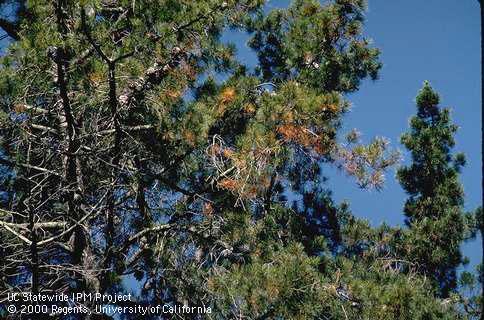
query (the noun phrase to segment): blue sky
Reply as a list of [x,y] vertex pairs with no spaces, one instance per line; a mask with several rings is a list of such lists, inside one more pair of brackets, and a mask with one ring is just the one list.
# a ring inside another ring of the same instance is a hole
[[[409,118],[416,113],[415,97],[424,80],[429,80],[434,88],[440,93],[442,105],[451,108],[453,121],[460,127],[456,137],[455,152],[465,152],[468,165],[463,169],[461,177],[466,196],[466,210],[473,210],[481,204],[481,145],[480,132],[481,128],[480,69],[480,16],[478,0],[411,0],[403,1],[369,0],[365,33],[382,52],[381,58],[383,65],[379,81],[365,81],[360,90],[348,97],[353,103],[352,111],[346,116],[343,132],[356,128],[363,133],[363,139],[366,143],[376,136],[388,137],[393,146],[403,151],[403,163],[408,163],[410,158],[399,141],[400,135],[408,129]],[[329,169],[325,172],[330,178],[328,185],[332,190],[336,201],[348,200],[355,215],[366,218],[375,226],[385,221],[392,225],[403,224],[402,208],[407,196],[395,179],[395,169],[387,173],[385,188],[381,192],[360,190],[353,180],[341,172]],[[247,36],[231,32],[224,38],[237,44],[239,58],[248,65],[256,64],[256,57],[245,44]],[[463,245],[464,253],[471,258],[471,267],[482,260],[480,240]],[[268,0],[267,9],[286,7],[290,1],[284,0]]]
[[[466,209],[472,210],[480,205],[482,197],[481,146],[480,45],[480,15],[478,1],[474,0],[410,0],[404,1],[370,0],[365,31],[374,41],[374,45],[382,50],[382,59],[384,66],[379,80],[375,82],[366,82],[358,93],[350,96],[354,106],[345,123],[347,129],[355,127],[362,131],[366,139],[376,136],[387,136],[394,145],[404,151],[404,147],[399,144],[399,137],[408,127],[408,120],[415,112],[415,97],[424,80],[429,80],[434,88],[440,93],[442,105],[451,108],[453,120],[460,128],[457,134],[455,151],[465,152],[467,159],[467,166],[463,169],[461,177],[466,196]],[[395,171],[389,172],[385,189],[380,192],[365,192],[356,188],[341,174],[332,174],[336,200],[349,199],[356,215],[368,218],[373,225],[384,221],[392,224],[403,223],[402,208],[406,195],[394,177]],[[482,259],[480,240],[464,245],[464,253],[471,258],[472,264],[479,263]],[[410,157],[404,153],[404,162],[408,162]]]

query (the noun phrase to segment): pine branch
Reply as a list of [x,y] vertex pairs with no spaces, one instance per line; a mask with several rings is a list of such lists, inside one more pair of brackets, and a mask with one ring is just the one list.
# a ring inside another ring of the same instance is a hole
[[4,227],[5,229],[18,238],[24,242],[28,245],[31,245],[32,243],[32,241],[31,241],[27,238],[18,232],[16,231],[12,228],[7,223],[0,221],[0,225]]
[[106,192],[101,198],[96,205],[96,206],[92,208],[90,212],[85,212],[85,215],[70,227],[59,234],[39,242],[38,245],[39,246],[45,245],[68,234],[74,230],[75,228],[79,226],[85,221],[92,216],[100,211],[98,208],[108,193]]
[[32,165],[20,163],[18,163],[8,160],[1,158],[0,159],[0,164],[13,167],[16,166],[22,167],[28,169],[41,172],[47,174],[51,174],[58,177],[63,177],[62,175],[58,173],[48,169]]
[[[34,223],[34,229],[55,229],[62,228],[66,226],[66,222],[40,222],[38,223]],[[28,230],[29,224],[27,223],[11,223],[0,221],[0,224],[13,228]]]
[[176,226],[174,225],[176,224],[162,224],[164,225],[160,225],[153,227],[147,228],[142,230],[128,238],[127,240],[121,249],[120,252],[126,252],[133,243],[134,243],[140,238],[149,233],[160,232],[169,230]]
[[146,92],[162,82],[170,72],[180,64],[181,60],[186,54],[184,51],[177,47],[173,49],[172,55],[170,60],[163,64],[157,63],[159,62],[154,63],[152,67],[148,68],[144,75],[137,81],[130,84],[119,97],[119,100],[122,105],[128,106],[135,102],[143,100]]

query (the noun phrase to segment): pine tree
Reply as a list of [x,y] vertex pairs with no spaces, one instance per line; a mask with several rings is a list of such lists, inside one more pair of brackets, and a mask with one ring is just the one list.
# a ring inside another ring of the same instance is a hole
[[462,262],[462,257],[459,248],[464,238],[465,226],[463,216],[463,210],[464,198],[463,189],[458,179],[460,170],[465,164],[465,158],[463,154],[452,154],[451,149],[455,146],[454,136],[458,128],[450,119],[450,110],[439,106],[440,99],[438,94],[433,90],[429,83],[425,82],[416,99],[417,107],[417,115],[413,117],[410,122],[411,130],[402,136],[401,141],[410,152],[412,161],[410,165],[404,166],[398,170],[398,178],[402,186],[410,196],[405,204],[404,210],[406,217],[406,223],[409,228],[404,249],[406,256],[414,263],[419,271],[432,279],[439,293],[443,296],[448,296],[451,291],[456,288],[456,269]]
[[[391,255],[392,239],[401,231],[384,227],[376,229],[353,217],[346,204],[334,204],[321,169],[330,164],[348,172],[362,188],[381,187],[385,170],[396,162],[397,156],[383,138],[364,146],[354,131],[344,143],[339,139],[344,114],[350,105],[346,94],[357,90],[362,80],[377,77],[380,68],[379,53],[362,34],[365,5],[362,0],[338,0],[330,1],[296,0],[289,8],[265,12],[262,1],[144,1],[58,0],[28,2],[23,9],[26,19],[15,25],[17,37],[1,60],[0,79],[1,166],[12,174],[2,181],[0,220],[1,267],[0,290],[3,294],[14,287],[21,291],[69,293],[76,292],[125,293],[134,290],[132,305],[170,304],[213,307],[212,315],[200,318],[401,319],[460,319],[458,309],[432,296],[432,288],[423,276],[403,272],[398,256]],[[221,42],[221,34],[229,28],[252,34],[250,44],[260,59],[255,73],[235,59],[234,47]]]
[[[146,268],[151,274],[156,274],[153,259],[161,250],[157,243],[163,233],[178,231],[182,238],[192,224],[193,216],[163,201],[176,202],[183,196],[186,207],[200,207],[200,198],[196,196],[205,192],[207,184],[189,186],[196,167],[197,157],[203,154],[207,139],[203,134],[211,124],[213,117],[199,118],[206,110],[197,110],[200,104],[183,101],[183,94],[192,92],[204,73],[231,71],[234,67],[232,47],[220,42],[221,31],[228,26],[240,25],[240,19],[260,5],[258,1],[221,2],[217,1],[200,1],[181,4],[173,0],[156,4],[140,1],[59,1],[26,2],[24,11],[28,13],[28,21],[17,26],[18,39],[11,44],[2,58],[0,82],[0,113],[2,145],[0,164],[13,172],[11,182],[2,184],[2,195],[8,196],[1,203],[2,246],[9,250],[2,269],[1,291],[6,292],[11,287],[34,292],[113,292],[121,289],[123,277],[133,274],[140,280]],[[177,222],[163,223],[168,216]],[[180,170],[179,163],[185,163],[185,170]]]

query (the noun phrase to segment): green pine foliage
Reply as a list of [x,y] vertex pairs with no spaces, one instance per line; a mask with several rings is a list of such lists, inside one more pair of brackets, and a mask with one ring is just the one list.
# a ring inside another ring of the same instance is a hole
[[448,296],[457,286],[456,268],[463,262],[459,247],[464,239],[465,225],[463,208],[464,200],[463,189],[458,179],[460,170],[465,163],[465,158],[463,154],[452,154],[451,149],[455,146],[454,136],[458,127],[451,122],[449,109],[440,107],[440,97],[432,88],[429,83],[425,82],[416,99],[417,107],[417,115],[410,120],[411,130],[402,136],[401,141],[410,152],[412,163],[399,169],[397,176],[403,187],[410,196],[406,202],[404,210],[409,231],[406,235],[405,244],[403,249],[408,259],[415,263],[419,271],[433,280],[436,287],[442,296]]
[[[383,226],[377,229],[371,228],[367,222],[356,219],[348,214],[340,216],[344,222],[341,242],[345,249],[337,255],[333,255],[325,237],[314,238],[308,245],[306,230],[308,226],[304,220],[287,209],[280,207],[273,210],[255,225],[249,218],[240,218],[240,213],[232,216],[239,221],[236,228],[227,231],[226,245],[234,250],[225,260],[235,259],[244,263],[224,264],[210,276],[207,285],[218,319],[247,317],[251,319],[280,317],[287,319],[360,319],[468,319],[454,308],[459,297],[446,300],[435,299],[432,284],[416,272],[407,273],[405,262],[397,256],[392,256],[396,238],[401,230]],[[252,249],[242,255],[239,249],[244,246]],[[244,235],[235,236],[243,225]],[[309,247],[314,254],[308,254]]]
[[[466,227],[462,216],[463,193],[457,178],[465,157],[449,155],[456,127],[450,123],[448,112],[438,107],[438,97],[427,84],[418,98],[419,112],[403,142],[412,152],[414,164],[399,171],[399,178],[410,197],[405,208],[409,228],[371,227],[368,222],[354,217],[348,203],[335,204],[324,170],[331,165],[347,173],[361,188],[382,190],[385,171],[397,163],[400,157],[383,137],[364,145],[355,130],[343,138],[342,124],[351,104],[348,94],[359,89],[362,80],[377,79],[381,64],[379,52],[363,34],[365,3],[360,0],[296,0],[287,8],[267,12],[263,0],[138,1],[58,0],[20,2],[13,40],[0,60],[0,169],[9,173],[1,178],[0,231],[0,293],[14,290],[50,293],[133,293],[133,304],[207,306],[213,311],[196,319],[473,319],[467,309],[479,303],[456,294],[456,267],[463,261],[458,248],[464,237],[476,234],[476,219],[466,216],[475,227]],[[235,46],[222,41],[222,35],[228,30],[250,33],[249,45],[259,57],[255,71],[236,59]],[[459,285],[472,288],[472,275],[464,275]],[[93,315],[93,319],[112,319],[109,315]]]

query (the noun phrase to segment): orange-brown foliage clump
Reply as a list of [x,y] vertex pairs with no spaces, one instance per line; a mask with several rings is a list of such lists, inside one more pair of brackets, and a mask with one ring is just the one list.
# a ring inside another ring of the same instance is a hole
[[218,116],[222,115],[225,111],[226,110],[226,106],[235,100],[236,94],[235,89],[230,87],[226,87],[221,93],[219,97],[219,100],[216,106],[216,112]]
[[237,185],[237,184],[236,180],[229,178],[225,178],[218,182],[218,186],[225,189],[230,190],[235,190]]
[[205,204],[204,202],[203,209],[203,214],[208,216],[212,214],[214,210],[212,204],[210,202],[206,202]]
[[320,105],[319,109],[324,112],[328,112],[334,114],[338,113],[340,110],[340,109],[339,105],[332,103],[328,104],[324,103],[321,105]]
[[26,108],[25,109],[25,105],[21,104],[16,104],[14,107],[14,111],[18,113],[20,113],[24,112]]
[[321,139],[317,135],[313,134],[307,129],[301,126],[296,126],[292,124],[285,124],[277,127],[277,132],[282,135],[284,141],[289,142],[294,142],[311,149],[315,152],[319,154],[324,154],[327,152],[327,148],[322,144]]
[[223,103],[229,103],[233,101],[235,99],[236,95],[235,89],[231,87],[226,87],[221,93],[220,98],[220,102]]
[[192,131],[188,130],[184,130],[183,135],[185,140],[190,146],[194,146],[196,143],[196,139],[195,135]]
[[169,90],[166,92],[166,96],[172,99],[178,99],[181,95],[180,91],[178,90]]
[[251,103],[247,103],[249,104],[245,104],[243,110],[246,113],[252,114],[253,113],[256,111],[255,106]]
[[220,153],[222,149],[221,148],[218,144],[212,144],[209,149],[208,151],[211,156],[216,156]]
[[223,155],[227,158],[232,158],[234,154],[234,153],[231,149],[225,148],[223,150]]
[[295,126],[291,124],[283,124],[285,125],[278,126],[277,131],[279,133],[282,135],[284,140],[288,142],[291,141],[295,141],[298,137],[300,133],[300,128]]
[[103,75],[99,73],[89,73],[88,76],[88,78],[92,86],[97,87],[103,80]]

